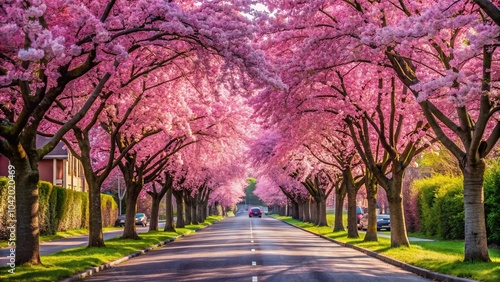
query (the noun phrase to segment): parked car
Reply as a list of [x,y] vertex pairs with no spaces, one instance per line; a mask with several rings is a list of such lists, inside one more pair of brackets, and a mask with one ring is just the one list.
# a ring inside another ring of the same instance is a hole
[[[147,216],[143,213],[137,213],[135,216],[135,224],[138,225],[147,226],[148,221]],[[115,226],[118,227],[123,227],[125,224],[125,220],[126,216],[124,215],[120,215],[115,222]]]
[[359,230],[360,228],[360,223],[362,217],[363,219],[364,214],[363,207],[359,206],[356,206],[356,210],[357,224]]
[[144,227],[148,226],[147,225],[148,220],[146,215],[143,213],[136,213],[135,217],[135,221],[136,225],[140,224],[141,225]]
[[[390,230],[390,215],[386,214],[380,214],[376,216],[377,224],[377,229],[378,231],[383,229]],[[365,214],[361,220],[360,221],[359,229],[361,229],[366,230],[368,225],[368,214]]]
[[256,216],[258,216],[260,219],[262,216],[262,210],[260,208],[256,207],[252,207],[249,211],[249,217]]
[[123,227],[125,224],[125,215],[121,215],[116,219],[115,223],[115,227]]

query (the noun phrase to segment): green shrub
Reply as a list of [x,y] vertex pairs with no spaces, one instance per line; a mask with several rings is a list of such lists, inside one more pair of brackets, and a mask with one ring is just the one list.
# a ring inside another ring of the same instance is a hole
[[412,185],[418,190],[419,198],[420,217],[421,227],[421,231],[427,235],[432,236],[437,234],[437,228],[438,222],[436,218],[432,214],[432,206],[433,206],[436,193],[442,180],[434,178],[424,178],[426,179],[416,180]]
[[459,177],[452,181],[441,186],[437,194],[434,205],[432,209],[433,210],[432,214],[437,218],[439,218],[439,224],[437,227],[437,235],[443,239],[463,239],[465,235],[464,234],[465,218],[462,181]]
[[7,230],[7,214],[8,206],[7,202],[8,198],[7,192],[7,184],[8,178],[6,177],[0,177],[0,240],[4,240],[8,239],[9,234]]
[[464,239],[464,220],[463,181],[461,177],[446,176],[440,175],[435,176],[415,181],[413,184],[419,192],[419,203],[420,211],[421,231],[430,236],[436,236],[443,239]]
[[101,194],[101,199],[102,221],[102,225],[105,226],[113,226],[118,216],[118,206],[112,195],[107,195]]
[[56,214],[56,221],[57,231],[63,231],[67,230],[67,218],[69,213],[68,208],[68,197],[71,190],[65,189],[58,189],[58,187],[56,187],[57,193]]
[[57,219],[57,211],[56,213],[57,207],[57,189],[53,188],[53,190],[52,188],[50,194],[47,204],[48,202],[49,218],[49,226],[47,235],[48,234],[56,234],[57,230],[57,226],[58,227],[56,223]]
[[87,193],[82,193],[81,196],[82,200],[81,213],[82,216],[79,229],[80,228],[87,228],[89,225],[89,198]]
[[51,222],[51,207],[49,202],[51,194],[52,194],[53,186],[50,182],[40,181],[38,186],[39,188],[39,225],[41,234],[53,234],[51,231],[53,230]]
[[485,202],[485,209],[487,229],[488,239],[488,244],[493,244],[500,245],[500,157],[495,160],[491,161],[486,170],[484,180]]
[[[74,229],[88,228],[89,224],[89,207],[88,194],[83,192],[75,191],[55,186],[48,182],[40,181],[38,186],[39,188],[39,230],[42,235],[56,234],[56,232]],[[0,177],[0,239],[5,240],[8,233],[6,229],[7,223],[7,184],[8,178],[4,177]],[[103,227],[113,226],[117,216],[118,208],[115,200],[109,195],[101,195],[102,202],[101,206],[103,219]]]

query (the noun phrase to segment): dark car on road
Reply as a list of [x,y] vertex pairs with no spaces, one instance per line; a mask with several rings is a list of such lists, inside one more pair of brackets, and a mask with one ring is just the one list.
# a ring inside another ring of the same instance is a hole
[[125,215],[121,215],[116,219],[115,223],[115,227],[123,227],[125,224]]
[[[147,216],[143,213],[137,213],[135,216],[135,224],[138,225],[147,226],[148,221]],[[124,215],[120,215],[115,222],[115,226],[118,227],[123,227],[125,224],[125,220],[126,216]]]
[[[376,216],[377,224],[377,229],[378,231],[383,229],[388,230],[390,230],[390,215],[386,214],[380,214]],[[363,229],[366,230],[368,225],[368,214],[366,214],[361,218],[360,222],[359,229]]]
[[249,211],[249,217],[255,216],[253,217],[258,216],[260,219],[262,216],[262,210],[260,208],[256,207],[252,207]]

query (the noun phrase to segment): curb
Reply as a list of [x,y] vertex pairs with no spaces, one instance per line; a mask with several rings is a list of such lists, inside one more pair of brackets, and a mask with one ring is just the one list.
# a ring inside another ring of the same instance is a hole
[[419,276],[430,279],[434,281],[453,282],[477,282],[477,280],[468,279],[440,273],[432,271],[409,264],[406,263],[367,249],[366,249],[330,238],[313,232],[302,228],[287,222],[280,220],[282,222],[289,225],[332,242],[342,246],[350,248],[358,251],[387,263],[393,265],[402,269],[413,273]]
[[[87,277],[91,276],[94,274],[104,270],[109,269],[132,258],[145,254],[150,251],[158,248],[185,236],[186,235],[182,234],[159,243],[153,245],[145,249],[143,249],[121,258],[98,266],[87,269],[70,277],[65,279],[59,280],[61,282],[67,282],[80,281]],[[216,221],[202,228],[195,229],[193,233],[197,232],[218,222],[220,222]]]

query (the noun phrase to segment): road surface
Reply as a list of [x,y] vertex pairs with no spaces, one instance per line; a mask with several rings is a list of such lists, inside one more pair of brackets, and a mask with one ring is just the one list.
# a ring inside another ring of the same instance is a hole
[[250,218],[244,213],[235,217],[226,219],[194,234],[168,244],[162,248],[151,251],[145,255],[134,258],[122,264],[89,277],[84,281],[255,281],[344,281],[348,282],[369,281],[430,281],[349,248],[342,247],[319,237],[290,226],[282,222],[265,216],[261,218]]

